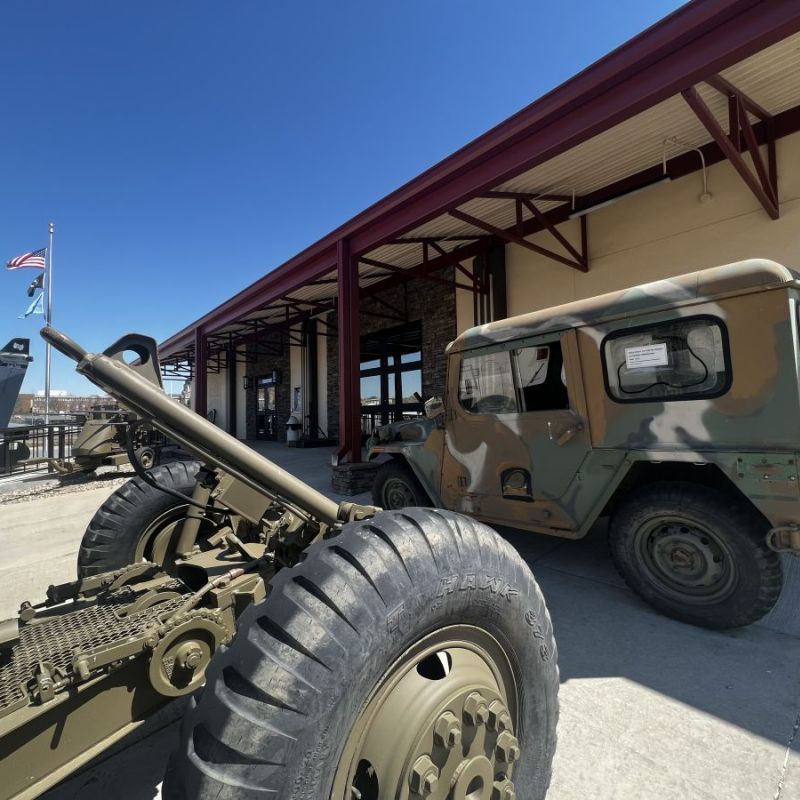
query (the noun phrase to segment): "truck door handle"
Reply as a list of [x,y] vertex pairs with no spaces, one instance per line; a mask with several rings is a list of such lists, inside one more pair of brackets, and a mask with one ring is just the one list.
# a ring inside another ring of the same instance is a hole
[[552,423],[548,421],[549,439],[555,442],[558,446],[562,446],[571,440],[576,434],[584,429],[583,423],[578,422],[566,428],[557,436],[555,436],[552,427]]

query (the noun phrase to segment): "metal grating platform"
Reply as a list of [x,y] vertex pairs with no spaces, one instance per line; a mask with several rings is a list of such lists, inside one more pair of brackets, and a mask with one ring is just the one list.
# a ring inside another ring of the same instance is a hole
[[78,611],[61,615],[40,623],[26,625],[21,628],[20,638],[11,649],[0,651],[0,712],[16,703],[25,696],[24,687],[34,676],[37,665],[41,662],[48,662],[65,674],[71,674],[74,651],[94,648],[138,634],[148,624],[164,613],[177,609],[184,602],[185,597],[173,598],[141,612],[132,617],[119,619],[116,614],[117,610],[133,601],[135,593],[124,589],[109,598]]

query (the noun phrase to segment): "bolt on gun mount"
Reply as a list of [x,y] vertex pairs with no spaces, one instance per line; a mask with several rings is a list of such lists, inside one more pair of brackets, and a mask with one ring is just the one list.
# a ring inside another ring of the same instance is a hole
[[[163,392],[155,340],[136,334],[127,335],[100,354],[89,353],[61,332],[46,326],[41,335],[59,351],[77,362],[77,370],[129,410],[131,426],[148,424],[198,457],[202,464],[191,496],[178,494],[185,511],[149,559],[66,584],[49,587],[45,602],[23,604],[18,618],[0,622],[0,762],[4,766],[0,800],[27,800],[34,798],[134,729],[169,699],[190,693],[203,683],[207,665],[220,646],[232,641],[240,613],[266,597],[276,570],[297,563],[305,547],[318,538],[334,535],[344,523],[372,516],[378,509],[346,502],[335,503]],[[136,363],[125,363],[124,354],[133,352]]]

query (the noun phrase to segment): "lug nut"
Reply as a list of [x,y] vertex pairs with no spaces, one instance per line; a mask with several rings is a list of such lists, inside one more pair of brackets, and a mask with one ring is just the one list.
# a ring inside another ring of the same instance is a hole
[[436,788],[438,784],[439,771],[427,754],[419,757],[413,765],[409,779],[409,785],[412,792],[423,797],[430,795]]
[[474,726],[482,725],[486,723],[489,717],[489,708],[483,695],[479,692],[473,692],[466,697],[463,714],[465,722],[469,725]]
[[511,716],[501,701],[495,700],[489,706],[488,726],[490,730],[500,732],[507,730],[511,730],[513,726]]
[[439,718],[436,723],[434,729],[434,739],[437,746],[453,749],[460,743],[462,735],[461,724],[455,715],[449,711],[445,711]]
[[515,788],[512,781],[506,778],[494,782],[491,796],[491,800],[516,800]]
[[176,654],[175,660],[177,665],[181,668],[194,671],[201,663],[203,658],[203,652],[199,646],[193,642],[188,642],[181,645]]
[[519,743],[516,737],[508,731],[503,731],[497,736],[496,751],[496,755],[499,760],[507,764],[511,764],[518,760],[521,754]]

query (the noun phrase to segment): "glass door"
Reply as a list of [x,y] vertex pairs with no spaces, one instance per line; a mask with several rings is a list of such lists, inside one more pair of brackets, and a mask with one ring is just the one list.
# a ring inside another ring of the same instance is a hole
[[277,440],[276,388],[274,380],[271,376],[257,378],[257,398],[256,419],[257,439]]

